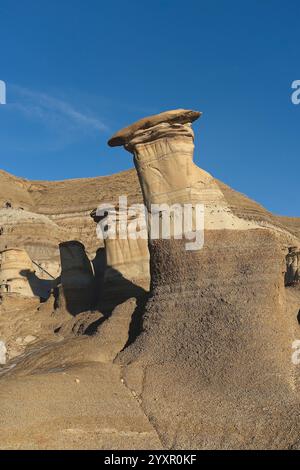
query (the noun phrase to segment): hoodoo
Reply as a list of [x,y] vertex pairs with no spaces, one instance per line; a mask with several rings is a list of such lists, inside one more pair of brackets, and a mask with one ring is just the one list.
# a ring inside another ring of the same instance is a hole
[[[147,237],[132,237],[130,233],[132,227],[139,227],[142,231],[145,227],[139,225],[146,225],[144,213],[136,213],[133,215],[128,214],[127,207],[123,209],[117,206],[115,208],[111,207],[106,210],[102,210],[102,217],[96,209],[91,212],[91,216],[98,225],[100,231],[101,231],[105,246],[107,267],[105,273],[105,280],[111,280],[122,277],[132,282],[147,284],[149,277],[149,259],[148,242]],[[105,235],[107,226],[107,222],[111,216],[113,216],[115,235],[106,237]],[[122,229],[124,233],[121,236]]]
[[163,113],[142,120],[119,132],[109,140],[109,146],[122,145],[134,155],[134,161],[137,171],[144,198],[144,203],[151,212],[151,204],[168,203],[189,203],[193,197],[193,187],[198,178],[198,169],[193,162],[194,142],[194,134],[190,124],[202,114],[195,111],[177,110]]
[[175,110],[146,118],[116,133],[109,142],[110,146],[123,145],[133,156],[145,203],[150,215],[149,220],[153,217],[153,204],[192,204],[205,204],[205,241],[200,250],[187,251],[185,240],[176,238],[172,232],[169,239],[149,239],[151,284],[150,295],[144,311],[140,333],[132,344],[121,352],[118,360],[125,366],[124,375],[128,385],[142,400],[144,409],[162,436],[167,447],[182,448],[285,448],[299,444],[299,374],[291,362],[291,346],[298,330],[297,312],[287,309],[283,270],[285,234],[265,224],[232,213],[222,190],[210,176],[193,163],[194,135],[190,124],[201,115],[197,111]]
[[26,251],[19,248],[12,248],[4,250],[0,254],[1,258],[0,271],[0,287],[1,293],[10,293],[19,294],[24,297],[34,297],[34,294],[26,276],[21,274],[27,272],[34,272],[33,264]]
[[[300,219],[275,216],[253,201],[233,190],[193,163],[194,139],[192,124],[201,113],[193,111],[175,110],[146,118],[121,131],[109,143],[123,146],[133,154],[136,169],[110,176],[57,182],[29,182],[0,171],[0,250],[4,250],[1,278],[2,289],[20,292],[0,295],[0,338],[1,448],[138,449],[300,449],[299,286],[299,253]],[[115,235],[100,241],[89,213],[97,204],[98,211],[91,214],[105,232],[109,222],[98,208],[108,208],[107,200],[115,212]],[[24,248],[33,264],[19,253],[12,260],[7,245]],[[190,224],[181,224],[179,208],[189,206]],[[133,208],[143,202],[148,211],[143,222]],[[197,224],[198,205],[204,208],[204,226]],[[28,282],[36,297],[31,298],[19,294],[28,290]],[[147,225],[142,236],[136,228],[137,222]],[[149,253],[150,259],[151,283],[149,292]],[[222,153],[217,160],[224,166]]]

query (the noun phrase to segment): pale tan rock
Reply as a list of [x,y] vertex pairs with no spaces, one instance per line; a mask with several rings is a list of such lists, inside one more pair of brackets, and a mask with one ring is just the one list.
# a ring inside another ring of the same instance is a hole
[[0,366],[6,364],[7,356],[7,349],[4,341],[0,340]]
[[[149,257],[148,242],[147,238],[135,238],[131,237],[130,233],[136,233],[136,226],[147,235],[146,223],[143,211],[136,215],[129,216],[126,210],[125,216],[117,205],[115,208],[107,211],[107,216],[99,217],[96,210],[92,211],[91,216],[99,225],[99,229],[103,234],[106,253],[106,262],[107,266],[105,272],[105,280],[110,280],[121,276],[130,281],[138,282],[142,280],[148,280],[150,275],[149,270]],[[116,223],[115,228],[115,236],[104,238],[106,223],[111,217],[111,212],[113,212],[113,217]],[[125,230],[123,235],[120,233]],[[120,224],[120,220],[124,227]]]
[[12,293],[19,294],[25,297],[34,297],[34,294],[25,273],[28,272],[34,272],[33,265],[26,251],[18,248],[10,248],[1,252],[0,279],[0,288],[2,293]]
[[[300,302],[299,288],[284,289],[282,265],[285,260],[287,246],[297,245],[297,241],[290,241],[282,247],[282,230],[300,237],[300,219],[273,216],[257,203],[231,189],[199,168],[196,190],[208,209],[206,220],[207,236],[203,250],[187,256],[178,243],[165,243],[152,249],[152,300],[147,305],[143,316],[133,318],[128,303],[114,310],[107,324],[103,321],[98,335],[63,339],[57,331],[65,319],[80,320],[47,308],[47,303],[39,310],[34,299],[7,298],[0,306],[0,331],[7,346],[9,363],[0,369],[2,406],[0,416],[3,448],[27,449],[80,448],[128,449],[259,448],[296,448],[299,443],[299,367],[291,365],[291,345],[300,330],[297,318]],[[14,206],[24,204],[25,211],[0,209],[0,226],[4,229],[0,239],[0,250],[9,244],[26,248],[31,258],[43,264],[51,274],[60,273],[58,242],[77,239],[87,247],[92,259],[100,244],[89,213],[98,203],[110,201],[115,203],[120,194],[127,194],[131,202],[141,202],[142,197],[136,174],[132,170],[105,177],[54,182],[31,182],[8,176],[0,171],[0,205],[10,197]],[[39,343],[27,346],[23,357],[10,360],[15,354],[15,338],[33,334],[39,336]],[[128,330],[137,318],[145,329],[135,328],[128,348]],[[108,362],[123,346],[127,345],[121,354],[122,366]],[[119,292],[119,283],[111,283],[111,296],[115,300]],[[81,383],[76,387],[76,377]],[[34,332],[41,325],[39,333]]]
[[[287,309],[283,275],[285,233],[273,228],[242,220],[231,211],[220,189],[209,175],[202,172],[192,162],[194,145],[193,132],[188,122],[174,124],[165,113],[165,122],[159,118],[159,123],[145,128],[137,123],[111,141],[111,145],[123,144],[133,155],[145,203],[151,213],[153,203],[204,203],[211,213],[209,221],[216,223],[206,231],[204,247],[196,252],[187,251],[182,240],[149,239],[151,274],[151,290],[142,319],[140,333],[132,344],[120,353],[116,361],[123,363],[125,381],[131,390],[141,396],[143,408],[151,418],[168,448],[292,448],[299,440],[299,374],[291,362],[291,346],[298,327],[296,314]],[[154,122],[152,117],[145,122]]]
[[147,131],[157,125],[166,123],[175,124],[184,124],[193,122],[201,116],[200,112],[196,111],[181,109],[177,109],[150,116],[142,119],[127,127],[117,132],[107,143],[111,146],[119,146],[131,144],[132,139],[134,139],[135,135],[141,131]]
[[[196,247],[200,245],[204,235],[200,231],[200,224],[204,229],[204,221],[200,220],[201,207],[197,213],[196,205],[202,203],[198,187],[200,182],[203,186],[203,172],[193,163],[194,143],[194,134],[190,124],[201,115],[201,113],[189,110],[176,110],[172,112],[167,112],[139,121],[128,128],[117,133],[117,137],[113,137],[109,142],[115,145],[121,141],[125,142],[125,148],[133,153],[135,163],[144,199],[148,212],[150,245],[154,230],[160,233],[170,233],[171,237],[182,236],[184,204],[190,204],[192,217],[190,229],[184,234],[190,239],[189,246],[197,240]],[[205,175],[206,182],[210,179],[210,175]],[[180,220],[176,211],[179,206]],[[192,239],[188,236],[194,232]],[[199,234],[196,238],[196,228]],[[155,224],[158,228],[154,229]]]
[[37,337],[32,335],[28,335],[24,338],[23,342],[24,344],[28,344],[32,343],[37,340]]
[[[6,246],[18,247],[26,250],[30,257],[46,270],[53,277],[47,277],[45,272],[35,267],[37,277],[44,279],[57,278],[60,274],[60,256],[58,247],[59,243],[70,240],[77,240],[84,244],[92,259],[101,245],[95,234],[95,226],[90,216],[91,210],[100,204],[110,202],[117,204],[119,194],[128,196],[129,203],[142,203],[143,199],[136,172],[132,170],[102,177],[75,179],[60,181],[30,181],[16,177],[0,170],[0,251],[4,250]],[[300,236],[300,224],[297,218],[275,216],[260,205],[217,180],[203,170],[199,169],[202,173],[198,186],[201,191],[201,199],[207,207],[205,215],[205,228],[209,230],[213,229],[248,228],[248,224],[262,226],[266,224],[271,225],[277,230],[281,229],[294,234]],[[7,201],[11,202],[12,208],[7,210],[3,207]],[[287,242],[290,247],[296,242],[292,240]]]
[[125,148],[134,154],[134,161],[138,174],[145,203],[150,211],[152,203],[182,203],[191,201],[191,189],[198,179],[198,168],[193,164],[194,136],[190,123],[199,117],[200,113],[193,111],[177,110],[173,112],[167,112],[139,121],[128,128],[119,132],[109,141],[110,145],[125,145]]

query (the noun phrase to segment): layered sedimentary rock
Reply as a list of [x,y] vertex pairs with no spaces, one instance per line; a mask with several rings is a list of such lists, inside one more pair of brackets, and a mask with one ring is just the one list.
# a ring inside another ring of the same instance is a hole
[[14,248],[4,250],[0,254],[1,258],[0,265],[0,289],[2,293],[13,293],[22,295],[24,297],[33,297],[34,295],[33,291],[28,278],[28,274],[33,273],[34,271],[33,265],[28,255],[25,250]]
[[[165,115],[149,119],[129,130],[133,138],[137,130],[144,132],[158,125],[167,131],[163,148],[172,148],[181,169],[180,157],[176,151],[180,135],[187,135],[183,145],[189,157],[183,172],[186,187],[178,188],[180,177],[172,176],[177,186],[167,180],[158,182],[160,188],[153,199],[157,201],[189,201],[187,186],[191,186],[191,200],[205,204],[205,236],[203,250],[187,251],[185,240],[151,240],[151,293],[145,308],[139,298],[126,300],[133,284],[129,279],[124,284],[127,297],[119,299],[120,286],[115,277],[110,284],[110,316],[103,315],[97,335],[76,337],[87,330],[87,323],[97,321],[97,312],[82,313],[74,317],[62,310],[53,308],[53,300],[40,304],[37,298],[23,300],[22,296],[6,296],[0,307],[0,334],[5,343],[7,364],[0,368],[0,390],[2,401],[0,424],[2,435],[0,446],[4,448],[107,448],[272,448],[299,448],[299,366],[292,365],[292,345],[299,336],[298,314],[300,306],[300,289],[284,287],[287,247],[299,246],[300,219],[275,217],[258,204],[190,164],[192,143],[190,129],[184,129],[173,141]],[[59,242],[77,239],[85,245],[93,264],[96,282],[101,279],[105,268],[105,250],[98,238],[89,212],[100,203],[109,201],[116,205],[119,195],[128,195],[129,204],[143,201],[135,171],[127,171],[112,176],[56,182],[32,182],[0,173],[0,241],[0,251],[8,244],[26,248],[30,257],[56,277],[60,273]],[[163,155],[155,155],[151,173],[168,178],[169,171],[162,170]],[[172,133],[177,125],[186,125],[176,110],[171,119]],[[162,143],[149,144],[151,153]],[[185,168],[191,168],[190,176],[185,173]],[[165,160],[173,159],[170,151]],[[120,350],[119,358],[111,363]]]
[[[106,263],[105,280],[112,280],[116,278],[122,277],[132,282],[147,282],[149,279],[149,254],[145,215],[142,207],[138,207],[135,212],[131,214],[127,207],[123,208],[118,205],[115,207],[111,207],[106,210],[103,208],[100,215],[99,210],[92,211],[91,216],[98,225],[99,237],[103,237],[106,255]],[[107,230],[112,231],[107,237]]]
[[[125,171],[111,176],[77,179],[54,182],[42,181],[30,181],[23,178],[18,178],[0,170],[0,251],[4,250],[6,246],[13,246],[26,249],[31,259],[35,261],[55,278],[59,276],[60,270],[60,256],[58,247],[59,243],[66,241],[77,240],[84,244],[92,258],[96,257],[97,250],[102,247],[95,235],[95,227],[90,216],[91,210],[99,204],[110,202],[117,204],[119,195],[127,195],[129,204],[141,203],[143,199],[137,176],[134,170]],[[226,218],[229,229],[232,225],[232,215],[238,216],[239,222],[250,223],[255,222],[261,224],[268,225],[300,235],[300,224],[298,218],[276,217],[261,206],[248,198],[233,190],[201,169],[202,175],[202,200],[206,199],[206,203],[210,208],[206,213],[206,226],[214,227],[218,221],[222,221],[223,214],[232,214]],[[43,272],[39,272],[39,277],[46,278]],[[8,201],[11,207],[5,208]],[[289,242],[290,247],[294,242]]]
[[[97,252],[105,258],[105,267],[104,272],[96,268],[96,274],[100,271],[96,279],[97,306],[100,311],[109,316],[113,313],[118,305],[122,304],[127,306],[125,310],[128,311],[128,305],[135,305],[126,301],[134,297],[139,305],[149,288],[149,257],[148,242],[144,206],[138,204],[133,214],[126,206],[121,208],[118,204],[115,206],[105,207],[105,205],[96,209],[91,212],[91,216],[97,224],[97,233],[99,238],[103,240],[104,244],[104,249]],[[94,266],[97,266],[96,260],[101,257],[97,255],[94,261]],[[124,334],[128,336],[128,331],[126,328]],[[132,308],[131,316],[136,308]],[[140,236],[142,232],[144,236]]]
[[197,180],[197,168],[192,162],[194,149],[193,134],[190,124],[201,115],[197,112],[181,110],[166,112],[140,122],[121,131],[111,138],[109,142],[110,146],[121,145],[134,154],[134,161],[137,171],[145,203],[150,212],[152,204],[163,202],[178,203],[191,202],[193,186]]
[[171,234],[170,239],[149,240],[151,275],[151,291],[145,310],[139,335],[134,342],[121,353],[119,360],[126,366],[124,376],[128,386],[141,398],[143,408],[160,434],[164,445],[179,448],[285,448],[298,446],[300,436],[299,415],[299,373],[291,361],[291,346],[298,332],[297,311],[287,306],[284,285],[284,245],[293,236],[270,224],[240,218],[229,206],[220,188],[212,177],[192,164],[193,134],[190,124],[200,114],[191,111],[178,110],[145,119],[116,134],[110,141],[110,145],[124,145],[133,155],[145,202],[151,215],[152,203],[203,203],[205,210],[205,239],[203,248],[197,251],[186,250],[185,240],[178,240]]

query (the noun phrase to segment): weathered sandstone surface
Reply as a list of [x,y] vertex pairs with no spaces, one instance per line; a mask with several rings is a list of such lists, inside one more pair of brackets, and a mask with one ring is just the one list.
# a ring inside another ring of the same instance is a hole
[[[201,113],[188,110],[175,110],[146,118],[117,133],[109,142],[111,146],[122,145],[132,153],[136,169],[110,176],[55,182],[31,182],[0,171],[0,251],[2,255],[0,319],[0,425],[2,432],[0,447],[14,449],[112,449],[273,448],[300,449],[299,399],[300,367],[292,362],[293,342],[300,338],[299,316],[300,306],[299,268],[300,234],[300,219],[275,216],[258,204],[230,188],[193,163],[194,140],[192,123]],[[169,240],[99,240],[96,235],[97,206],[110,203],[116,206],[117,217],[122,217],[117,198],[126,195],[130,204],[144,202],[152,216],[152,204],[205,204],[204,244],[201,250],[186,250],[186,240],[176,239],[174,230]],[[13,254],[11,264],[6,253]]]
[[[135,341],[119,355],[119,362],[125,366],[124,373],[128,386],[141,397],[145,411],[151,416],[165,446],[178,448],[195,447],[205,448],[292,447],[299,443],[299,371],[291,361],[291,346],[299,330],[297,310],[289,313],[283,277],[286,267],[284,256],[285,244],[294,239],[286,231],[257,220],[246,221],[234,214],[227,205],[223,195],[212,178],[193,164],[193,134],[190,124],[197,114],[178,109],[177,120],[167,112],[141,123],[135,123],[131,133],[128,127],[122,142],[122,131],[109,142],[124,145],[133,155],[145,202],[150,212],[152,203],[204,203],[206,211],[204,248],[198,251],[187,251],[184,241],[172,236],[170,240],[149,240],[151,279],[150,295],[146,304],[140,333]],[[170,396],[166,391],[172,389],[175,378],[178,390]],[[296,264],[294,252],[292,264]],[[297,276],[295,266],[292,273]]]

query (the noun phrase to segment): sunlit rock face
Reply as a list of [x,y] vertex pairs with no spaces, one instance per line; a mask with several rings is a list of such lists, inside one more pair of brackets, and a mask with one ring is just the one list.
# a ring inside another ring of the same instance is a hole
[[7,349],[4,341],[0,340],[0,366],[6,364],[7,356]]
[[0,285],[1,293],[10,293],[19,294],[25,297],[34,297],[33,291],[28,280],[28,274],[34,272],[34,268],[31,260],[25,250],[14,248],[1,251],[0,278]]
[[177,110],[160,114],[141,121],[121,131],[111,138],[109,142],[110,146],[121,145],[134,154],[134,161],[140,181],[145,203],[151,212],[151,204],[160,203],[178,203],[191,202],[192,194],[192,189],[197,180],[197,173],[200,169],[193,164],[194,141],[194,134],[190,124],[200,116],[200,112]]
[[[99,312],[85,312],[73,318],[53,306],[53,298],[40,305],[39,299],[12,295],[0,300],[0,360],[8,363],[1,365],[1,448],[129,449],[262,448],[300,448],[298,365],[292,365],[292,356],[300,358],[292,344],[299,336],[300,289],[283,287],[287,247],[299,246],[300,220],[275,217],[260,206],[198,169],[197,191],[201,202],[205,204],[206,235],[203,250],[187,252],[178,240],[156,240],[151,250],[152,290],[146,306],[131,298],[130,283],[125,283],[124,296],[120,299],[120,283],[111,282],[110,301],[108,316],[97,321]],[[90,254],[99,287],[105,267],[105,249],[95,235],[95,227],[89,214],[95,206],[108,201],[116,203],[119,195],[127,194],[131,203],[142,201],[136,172],[131,170],[112,176],[60,182],[28,182],[31,205],[16,188],[22,188],[19,179],[2,177],[0,169],[0,252],[7,245],[25,248],[31,258],[57,278],[60,273],[58,242],[77,239],[83,243]],[[298,234],[298,241],[290,237],[282,246],[281,239],[284,228]],[[10,189],[12,208],[1,208],[8,199]],[[86,331],[95,332],[95,321],[99,327],[98,334],[88,337]],[[224,164],[219,154],[220,167]],[[286,298],[290,299],[288,310]]]
[[[106,212],[103,209],[103,216],[100,216],[96,209],[92,211],[91,216],[98,225],[98,232],[100,231],[104,241],[106,256],[106,260],[105,281],[116,280],[123,278],[133,283],[148,283],[150,275],[149,270],[149,254],[145,215],[142,207],[137,207],[131,215],[127,208],[122,208],[118,205],[114,208],[107,208]],[[111,233],[106,237],[107,229],[110,229]]]
[[299,373],[291,362],[291,348],[298,328],[297,311],[287,298],[290,290],[284,288],[284,255],[285,234],[278,229],[233,214],[222,192],[210,175],[195,166],[193,160],[194,139],[191,124],[200,115],[196,111],[177,110],[144,119],[117,133],[109,142],[110,146],[123,145],[133,156],[146,206],[150,214],[149,221],[153,215],[152,204],[205,204],[205,240],[201,249],[193,251],[186,250],[185,240],[176,239],[173,233],[169,239],[149,239],[151,284],[150,293],[143,312],[139,333],[131,344],[120,353],[118,360],[127,368],[125,373],[128,386],[142,397],[144,408],[164,437],[164,446],[179,448],[289,448],[299,441]]
[[[190,229],[195,230],[195,205],[201,202],[197,185],[199,181],[203,186],[203,172],[193,163],[194,145],[194,135],[191,125],[201,114],[195,111],[178,109],[180,110],[170,111],[146,118],[119,132],[112,137],[109,142],[110,146],[122,145],[133,154],[135,166],[137,171],[148,215],[149,246],[150,252],[151,282],[153,288],[160,276],[152,262],[160,264],[159,259],[161,255],[169,266],[173,266],[168,283],[173,284],[179,282],[184,283],[181,273],[181,267],[185,262],[185,267],[191,257],[187,255],[183,241],[177,238],[178,233],[175,227],[176,214],[170,208],[176,206],[183,207],[186,203],[192,206],[192,221]],[[153,221],[158,216],[158,238],[163,238],[164,224],[168,225],[170,240],[161,240],[153,238]],[[204,174],[206,182],[211,177]],[[174,244],[174,249],[170,246],[171,240]]]

